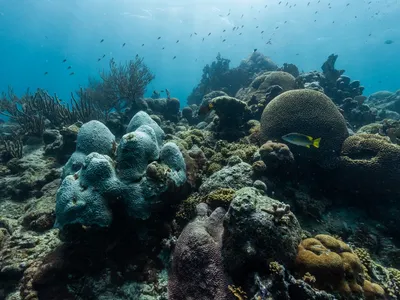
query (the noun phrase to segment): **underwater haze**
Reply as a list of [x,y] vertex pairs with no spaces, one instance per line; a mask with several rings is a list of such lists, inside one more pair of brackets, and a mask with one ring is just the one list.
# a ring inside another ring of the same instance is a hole
[[[15,1],[1,0],[0,5],[0,37],[1,53],[0,90],[6,91],[8,86],[12,86],[17,94],[21,94],[29,88],[33,91],[40,87],[67,99],[70,93],[87,84],[87,76],[97,76],[100,71],[108,68],[109,59],[113,57],[118,62],[129,60],[139,54],[157,78],[148,87],[149,91],[167,89],[184,103],[191,90],[200,79],[203,66],[213,61],[218,53],[231,60],[231,66],[236,66],[256,48],[277,63],[294,63],[303,71],[320,70],[321,63],[331,53],[339,54],[338,67],[346,70],[346,74],[363,82],[366,94],[382,90],[396,91],[400,75],[400,62],[398,55],[400,48],[400,30],[398,23],[400,4],[397,0],[379,1],[357,0],[263,1],[255,0],[237,1],[200,1],[178,0],[173,1],[103,0],[66,1],[60,0],[33,0]],[[241,29],[232,31],[237,25]]]
[[0,0],[0,300],[385,300],[400,300],[400,0],[172,0]]

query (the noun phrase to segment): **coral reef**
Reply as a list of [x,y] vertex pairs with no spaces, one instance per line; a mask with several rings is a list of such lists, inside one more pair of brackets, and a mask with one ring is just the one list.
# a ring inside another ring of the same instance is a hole
[[236,192],[228,211],[224,222],[223,249],[222,247],[225,267],[232,274],[240,274],[245,270],[258,270],[264,266],[268,262],[275,260],[287,265],[291,265],[296,255],[296,249],[301,239],[301,228],[296,218],[289,210],[285,210],[282,214],[277,215],[276,211],[268,212],[275,207],[279,207],[280,202],[265,196],[260,190],[249,187],[245,187]]
[[263,74],[256,77],[248,88],[243,88],[237,92],[236,97],[246,102],[249,106],[251,112],[254,119],[259,119],[266,105],[275,97],[281,93],[286,91],[295,89],[297,87],[296,84],[295,79],[291,74],[281,71],[274,71],[270,72],[267,72]]
[[[158,139],[162,139],[163,133],[156,123],[143,113],[138,113],[131,120],[128,130],[132,130],[139,126],[135,131],[127,133],[122,139],[117,149],[116,164],[109,156],[93,152],[86,156],[80,170],[74,174],[65,177],[57,193],[56,218],[56,226],[61,229],[70,224],[79,224],[87,226],[95,226],[106,227],[110,226],[113,219],[113,209],[124,207],[125,213],[130,217],[144,219],[149,217],[152,204],[157,203],[157,196],[173,186],[181,186],[186,180],[186,169],[183,157],[177,146],[172,143],[167,143],[159,148]],[[78,149],[84,148],[78,134]],[[148,125],[141,125],[151,121],[155,123],[151,124],[156,130]],[[97,149],[96,145],[92,145],[92,150]]]
[[69,175],[71,175],[78,171],[82,166],[86,156],[87,155],[93,152],[113,156],[115,151],[116,144],[115,137],[107,127],[102,123],[98,121],[94,120],[84,124],[80,129],[77,136],[76,147],[75,151],[65,165],[63,169],[62,179]]
[[293,145],[291,149],[296,158],[307,159],[316,162],[324,167],[328,167],[337,163],[342,144],[348,135],[348,133],[345,120],[331,100],[323,94],[312,90],[304,89],[302,90],[294,90],[283,93],[270,102],[265,108],[261,118],[261,127],[260,132],[262,141],[265,142],[269,140],[281,140],[282,136],[295,132],[307,135],[316,138],[321,138],[321,144],[319,149],[310,149]]
[[357,255],[353,253],[351,249],[347,244],[328,235],[324,235],[320,234],[312,238],[305,239],[300,243],[296,260],[296,268],[301,276],[307,273],[312,274],[316,279],[313,284],[320,289],[335,291],[339,291],[343,295],[347,297],[353,294],[361,296],[365,295],[366,299],[385,299],[385,292],[379,285],[368,281],[363,278],[363,266]]
[[251,165],[241,161],[239,157],[239,162],[233,165],[229,165],[216,172],[204,181],[202,185],[200,186],[199,191],[202,194],[208,194],[214,190],[221,188],[231,188],[237,190],[247,186],[251,186],[253,182],[252,175],[253,177],[253,173]]
[[277,69],[277,67],[271,60],[260,53],[256,52],[253,52],[248,59],[242,61],[238,67],[230,69],[229,66],[230,60],[222,58],[220,54],[217,55],[216,60],[210,65],[207,64],[203,69],[203,73],[201,81],[193,90],[187,100],[187,104],[200,104],[205,95],[213,91],[220,90],[225,92],[230,96],[234,96],[241,87],[248,85],[251,81],[253,76],[263,71],[273,71]]
[[222,208],[217,208],[209,217],[207,212],[208,208],[206,204],[199,204],[197,207],[197,217],[185,227],[178,239],[173,253],[171,270],[168,283],[169,293],[169,299],[173,300],[188,299],[234,299],[230,295],[228,288],[227,279],[223,269],[223,260],[221,254],[223,227],[223,219],[225,212]]
[[374,134],[357,134],[347,138],[344,142],[342,147],[338,174],[338,178],[343,188],[349,187],[351,191],[358,193],[375,194],[392,194],[396,195],[400,192],[398,182],[400,175],[400,147],[390,142],[387,138]]
[[248,120],[249,115],[248,110],[246,103],[235,98],[227,96],[218,96],[220,97],[213,98],[209,104],[216,113],[218,117],[217,119],[214,119],[215,129],[218,138],[224,139],[229,141],[233,141],[245,135],[244,126]]

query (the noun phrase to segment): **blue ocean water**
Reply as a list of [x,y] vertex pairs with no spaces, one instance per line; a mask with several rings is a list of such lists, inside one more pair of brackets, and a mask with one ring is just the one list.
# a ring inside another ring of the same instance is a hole
[[[395,91],[399,88],[400,68],[400,30],[398,23],[400,4],[398,0],[377,1],[351,0],[269,1],[253,0],[209,1],[181,0],[167,1],[155,0],[85,0],[77,1],[55,0],[0,0],[0,90],[5,91],[10,84],[18,95],[28,89],[44,88],[64,99],[69,99],[70,93],[87,84],[88,76],[97,76],[100,70],[107,70],[109,59],[113,57],[118,63],[134,58],[136,54],[145,58],[145,62],[157,77],[148,88],[148,96],[154,90],[169,89],[173,97],[178,97],[183,105],[192,89],[200,80],[204,65],[213,61],[218,53],[231,60],[231,66],[236,66],[256,48],[279,65],[285,62],[294,63],[303,71],[319,70],[322,64],[331,53],[338,54],[337,68],[346,70],[346,75],[359,80],[366,88],[363,94],[368,94],[381,90]],[[240,30],[231,31],[239,25]]]

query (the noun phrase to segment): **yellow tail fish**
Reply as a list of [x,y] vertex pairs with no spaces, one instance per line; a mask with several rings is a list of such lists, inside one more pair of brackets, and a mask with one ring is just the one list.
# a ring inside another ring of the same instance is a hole
[[318,138],[314,139],[313,137],[298,133],[290,133],[281,137],[285,141],[295,145],[302,146],[309,148],[312,146],[319,149],[321,138]]

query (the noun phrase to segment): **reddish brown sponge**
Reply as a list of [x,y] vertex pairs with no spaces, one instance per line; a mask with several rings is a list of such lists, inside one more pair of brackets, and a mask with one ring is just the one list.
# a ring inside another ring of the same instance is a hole
[[282,93],[271,101],[264,110],[261,119],[261,124],[260,133],[262,142],[273,141],[281,141],[282,136],[291,133],[298,133],[307,135],[316,138],[321,138],[320,148],[309,148],[293,145],[290,148],[294,155],[298,157],[314,161],[325,167],[333,166],[337,163],[342,144],[348,135],[348,132],[345,120],[331,99],[324,94],[313,90],[303,89],[299,90],[292,90]]

